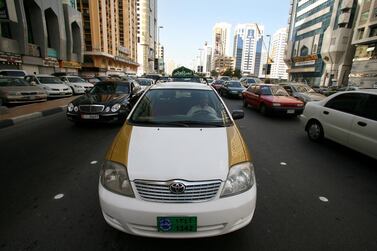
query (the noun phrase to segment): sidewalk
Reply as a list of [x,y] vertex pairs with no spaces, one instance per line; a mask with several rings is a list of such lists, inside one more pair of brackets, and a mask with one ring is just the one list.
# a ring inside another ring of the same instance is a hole
[[17,106],[8,108],[1,107],[0,112],[0,128],[8,127],[31,119],[42,117],[65,111],[65,107],[74,99],[78,96],[73,96],[71,97],[47,101],[45,102],[37,103],[22,105]]

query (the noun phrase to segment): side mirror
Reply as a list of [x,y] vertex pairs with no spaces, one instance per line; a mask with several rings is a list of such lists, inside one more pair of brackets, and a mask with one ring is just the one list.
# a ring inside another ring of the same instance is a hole
[[242,110],[236,110],[232,111],[232,118],[235,120],[243,119],[244,117],[244,111]]

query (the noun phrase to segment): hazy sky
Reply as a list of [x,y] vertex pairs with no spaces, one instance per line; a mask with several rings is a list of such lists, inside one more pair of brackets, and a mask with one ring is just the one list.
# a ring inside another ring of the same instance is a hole
[[172,59],[178,64],[191,66],[193,60],[199,53],[198,49],[202,47],[207,40],[211,46],[212,40],[212,29],[215,23],[220,22],[229,22],[232,26],[231,44],[232,46],[234,28],[237,23],[245,23],[256,22],[265,26],[265,34],[272,34],[280,28],[288,26],[288,17],[290,0],[158,0],[158,24],[164,28],[160,30],[160,39],[161,43],[165,48],[165,61]]

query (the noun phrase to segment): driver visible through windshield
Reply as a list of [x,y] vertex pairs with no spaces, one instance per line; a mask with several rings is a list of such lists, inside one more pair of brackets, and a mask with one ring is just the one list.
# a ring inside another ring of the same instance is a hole
[[141,126],[184,127],[225,127],[230,126],[232,122],[225,108],[217,96],[213,91],[190,89],[160,89],[156,90],[151,90],[145,94],[128,121],[129,123]]

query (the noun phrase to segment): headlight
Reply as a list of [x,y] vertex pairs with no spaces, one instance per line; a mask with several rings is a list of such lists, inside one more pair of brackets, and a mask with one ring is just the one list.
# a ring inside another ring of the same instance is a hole
[[105,161],[105,162],[102,168],[100,176],[101,183],[104,187],[110,191],[123,195],[130,197],[135,197],[131,186],[131,183],[128,176],[127,168],[123,165],[115,162],[109,161]]
[[18,96],[22,94],[19,92],[9,92],[8,95],[13,96]]
[[120,104],[116,104],[112,106],[111,109],[112,112],[117,112],[121,107],[121,105]]
[[110,111],[111,108],[110,107],[106,107],[105,110],[106,113]]
[[297,104],[297,107],[303,107],[305,105],[303,104]]
[[74,108],[75,113],[76,111],[77,113],[79,109],[76,105]]
[[74,110],[74,105],[71,103],[70,103],[67,108],[68,111],[71,112]]
[[232,167],[229,171],[229,173],[222,192],[220,197],[226,197],[239,194],[248,190],[254,186],[255,184],[255,177],[253,164],[249,162],[244,162],[246,163],[239,164]]
[[282,105],[279,103],[273,103],[273,106],[276,107],[280,107]]
[[51,88],[47,86],[43,86],[43,89],[48,90],[53,90]]

